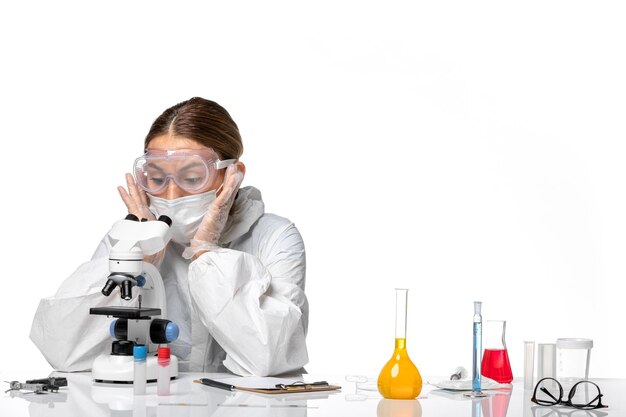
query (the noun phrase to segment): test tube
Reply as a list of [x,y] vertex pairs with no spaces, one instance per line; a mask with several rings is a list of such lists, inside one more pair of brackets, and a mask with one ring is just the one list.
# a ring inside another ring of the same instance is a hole
[[147,350],[145,345],[135,345],[133,349],[134,363],[134,368],[133,391],[134,395],[146,395],[146,366]]
[[541,342],[538,346],[538,362],[537,364],[538,380],[548,377],[555,378],[556,376],[556,344],[552,343],[543,344]]
[[170,347],[159,347],[157,353],[158,358],[157,381],[157,393],[159,396],[170,395]]
[[531,390],[534,386],[534,355],[535,341],[524,341],[524,388],[527,390]]

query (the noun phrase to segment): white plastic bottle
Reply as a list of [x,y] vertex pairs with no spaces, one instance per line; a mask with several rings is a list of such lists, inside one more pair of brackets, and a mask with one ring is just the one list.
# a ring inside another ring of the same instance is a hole
[[159,396],[170,395],[170,347],[159,347],[157,352],[158,358],[157,383],[157,393]]
[[137,345],[133,347],[134,364],[134,368],[133,389],[134,395],[146,395],[146,387],[147,371],[146,366],[147,350],[145,345]]

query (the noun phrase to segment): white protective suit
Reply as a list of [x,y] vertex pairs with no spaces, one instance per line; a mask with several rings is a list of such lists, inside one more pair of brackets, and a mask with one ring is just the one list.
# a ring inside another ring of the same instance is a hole
[[[173,354],[180,358],[180,370],[212,372],[229,370],[235,374],[261,376],[274,375],[299,370],[309,361],[305,341],[308,324],[308,304],[305,294],[305,252],[302,238],[293,223],[282,217],[265,213],[260,191],[252,187],[243,187],[238,193],[220,241],[221,248],[203,254],[191,262],[181,256],[184,247],[170,241],[160,269],[166,292],[168,318],[178,324],[180,331],[178,340],[170,344]],[[111,245],[107,235],[102,241],[90,261],[80,266],[61,286],[55,295],[41,300],[32,325],[30,336],[54,369],[64,371],[89,370],[97,355],[110,351],[112,341],[108,328],[111,318],[89,315],[89,308],[125,304],[116,290],[109,298],[100,293],[108,275],[108,256]],[[136,306],[138,291],[134,291],[132,304]]]

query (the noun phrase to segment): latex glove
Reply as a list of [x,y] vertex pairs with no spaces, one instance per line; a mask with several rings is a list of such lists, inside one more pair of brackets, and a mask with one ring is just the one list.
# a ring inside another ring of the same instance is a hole
[[194,237],[190,242],[190,247],[186,248],[182,255],[187,259],[195,259],[202,254],[219,247],[218,242],[226,224],[230,210],[233,204],[240,186],[244,177],[244,173],[239,170],[236,164],[229,166],[226,170],[225,177],[221,191],[212,204],[203,219]]
[[143,217],[149,220],[156,220],[155,215],[148,209],[149,205],[147,196],[143,189],[137,186],[133,177],[130,173],[126,173],[126,180],[128,191],[122,186],[118,186],[118,191],[122,199],[128,210],[128,213],[136,216],[140,221]]
[[[122,199],[128,210],[128,213],[136,216],[140,220],[143,218],[150,220],[156,220],[155,216],[149,209],[148,198],[144,190],[137,186],[133,177],[129,172],[125,175],[128,191],[122,186],[118,186],[118,191]],[[154,265],[158,268],[163,260],[167,246],[165,248],[153,255],[144,256],[144,262],[148,262]]]

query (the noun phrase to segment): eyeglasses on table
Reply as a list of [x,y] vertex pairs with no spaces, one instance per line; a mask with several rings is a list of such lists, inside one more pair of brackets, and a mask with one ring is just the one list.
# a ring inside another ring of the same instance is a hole
[[[592,410],[609,406],[602,404],[602,394],[598,385],[590,381],[580,381],[573,385],[569,392],[566,401],[563,397],[564,393],[562,385],[556,379],[547,377],[539,380],[534,389],[531,401],[542,406],[553,406],[560,405],[581,410]],[[586,397],[583,399],[579,398],[582,396]],[[578,392],[579,396],[575,396]]]

